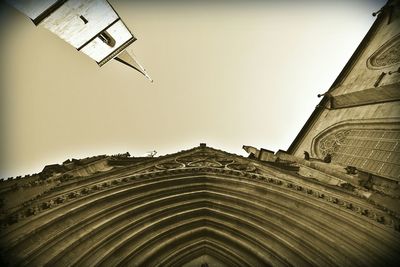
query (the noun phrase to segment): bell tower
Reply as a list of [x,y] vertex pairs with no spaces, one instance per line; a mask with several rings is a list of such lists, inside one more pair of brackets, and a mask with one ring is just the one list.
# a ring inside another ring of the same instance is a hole
[[40,1],[8,0],[8,2],[31,19],[35,25],[44,27],[68,43],[94,60],[100,67],[115,57],[119,61],[137,70],[151,80],[147,73],[130,51],[126,50],[136,39],[110,4],[104,0],[48,0]]

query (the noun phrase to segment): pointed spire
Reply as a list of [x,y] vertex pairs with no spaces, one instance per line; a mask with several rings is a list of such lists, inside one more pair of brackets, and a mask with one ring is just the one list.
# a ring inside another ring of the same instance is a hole
[[154,82],[153,81],[141,64],[137,61],[134,54],[133,53],[126,50],[124,50],[117,56],[114,59],[124,64],[133,68],[144,75],[144,76],[150,80],[150,82]]

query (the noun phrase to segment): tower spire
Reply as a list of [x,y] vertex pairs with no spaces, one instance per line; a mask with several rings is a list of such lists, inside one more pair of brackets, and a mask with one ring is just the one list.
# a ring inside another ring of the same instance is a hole
[[138,61],[133,53],[134,52],[128,51],[127,49],[123,51],[118,55],[114,58],[114,59],[136,70],[142,74],[148,79],[151,81],[149,82],[153,82],[152,78],[150,77],[145,69]]
[[135,69],[148,78],[151,82],[153,81],[139,62],[135,58],[134,54],[125,50],[137,39],[122,20],[107,0],[39,0],[35,1],[17,0],[7,0],[7,2],[26,15],[38,26],[44,27],[68,43],[94,60],[100,67],[114,58],[118,61]]

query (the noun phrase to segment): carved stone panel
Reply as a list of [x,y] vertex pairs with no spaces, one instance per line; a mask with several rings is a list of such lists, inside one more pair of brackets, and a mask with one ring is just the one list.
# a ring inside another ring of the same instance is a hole
[[400,35],[397,35],[388,41],[372,54],[367,61],[367,64],[368,68],[373,69],[379,69],[391,67],[400,64]]

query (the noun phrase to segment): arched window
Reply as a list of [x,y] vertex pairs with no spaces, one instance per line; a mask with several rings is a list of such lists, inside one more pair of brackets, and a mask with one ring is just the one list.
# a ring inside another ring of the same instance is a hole
[[358,168],[381,176],[400,181],[400,127],[398,122],[396,123],[381,124],[373,123],[346,123],[332,127],[323,132],[315,138],[313,143],[314,153],[320,158],[325,157],[328,153],[332,155],[332,162],[337,164],[354,166]]

